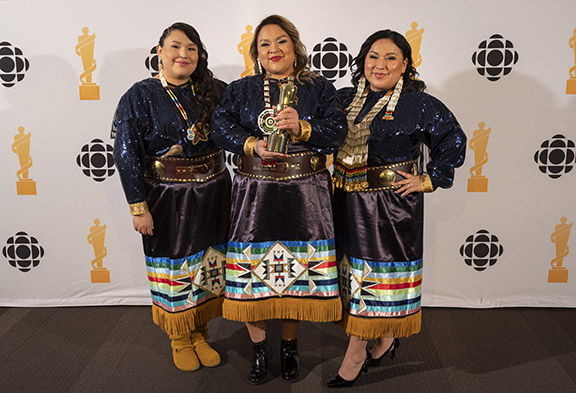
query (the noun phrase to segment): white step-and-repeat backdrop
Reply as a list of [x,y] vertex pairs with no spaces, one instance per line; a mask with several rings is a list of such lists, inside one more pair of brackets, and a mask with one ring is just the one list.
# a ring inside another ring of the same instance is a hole
[[576,190],[576,1],[570,0],[539,2],[485,0],[476,2],[415,0],[407,2],[381,0],[268,2],[264,1],[128,1],[0,0],[0,250],[0,306],[140,305],[150,303],[140,236],[131,228],[131,218],[113,162],[110,127],[114,109],[121,95],[136,81],[156,73],[157,59],[154,48],[163,29],[178,20],[197,27],[210,55],[208,64],[218,78],[228,82],[251,72],[247,52],[253,29],[264,16],[277,12],[296,23],[310,55],[312,67],[341,87],[350,85],[350,61],[366,37],[377,30],[389,28],[405,34],[412,45],[417,68],[432,93],[454,111],[470,139],[465,165],[457,171],[453,188],[426,195],[424,305],[474,307],[529,306],[575,307],[576,303],[576,204],[573,197]]

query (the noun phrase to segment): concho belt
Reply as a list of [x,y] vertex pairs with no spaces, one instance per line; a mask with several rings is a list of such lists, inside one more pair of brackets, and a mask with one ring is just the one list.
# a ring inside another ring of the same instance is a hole
[[392,184],[397,181],[405,178],[396,171],[401,171],[415,175],[417,174],[416,164],[416,160],[412,161],[397,163],[374,167],[367,167],[367,180],[369,185],[368,188],[361,191],[376,191],[399,188],[401,186],[393,186]]
[[238,163],[238,169],[237,173],[249,177],[266,180],[286,181],[310,176],[320,172],[326,169],[326,156],[322,154],[318,154],[310,152],[292,154],[280,160],[272,161],[265,161],[258,157],[242,156]]
[[145,177],[148,178],[170,182],[204,182],[222,173],[226,170],[225,161],[223,152],[220,150],[205,156],[189,158],[171,157],[164,158],[156,157],[147,157]]

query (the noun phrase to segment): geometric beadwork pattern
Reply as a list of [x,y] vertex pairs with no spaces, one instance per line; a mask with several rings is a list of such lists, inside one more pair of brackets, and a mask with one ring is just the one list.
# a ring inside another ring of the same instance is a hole
[[225,254],[217,251],[211,247],[209,247],[196,271],[190,272],[187,260],[183,265],[181,269],[186,272],[191,274],[193,278],[192,282],[195,286],[215,295],[219,296],[225,288],[225,270],[226,258]]
[[349,303],[351,298],[358,292],[361,286],[361,281],[355,276],[350,262],[346,254],[340,262],[338,267],[339,271],[340,285],[340,294],[344,303]]
[[255,267],[253,273],[257,277],[267,286],[276,293],[281,296],[283,292],[291,286],[307,269],[282,243],[276,242],[268,251]]

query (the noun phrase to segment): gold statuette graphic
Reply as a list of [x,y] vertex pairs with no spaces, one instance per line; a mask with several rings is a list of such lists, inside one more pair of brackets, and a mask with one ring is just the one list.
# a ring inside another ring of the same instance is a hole
[[88,243],[93,245],[95,257],[92,261],[91,280],[92,283],[110,283],[110,274],[109,270],[102,266],[104,257],[106,257],[107,253],[106,247],[104,246],[105,240],[106,225],[100,225],[100,220],[95,218],[94,223],[95,225],[90,227],[90,232],[87,238]]
[[245,77],[254,73],[254,64],[250,56],[250,47],[254,34],[252,31],[252,26],[247,24],[246,28],[246,32],[241,35],[241,40],[238,46],[238,52],[243,55],[244,59],[245,66],[245,70],[241,73],[241,77]]
[[563,260],[569,253],[568,241],[573,223],[567,224],[567,217],[561,217],[561,223],[555,226],[555,230],[551,235],[551,240],[556,246],[556,256],[550,263],[552,267],[549,271],[548,280],[549,283],[568,283],[568,270],[563,265]]
[[570,77],[567,81],[566,94],[576,94],[576,29],[574,29],[573,35],[569,40],[569,46],[573,49],[574,53],[574,66],[571,67],[569,71]]
[[484,129],[485,125],[484,121],[478,124],[479,129],[475,130],[471,139],[469,142],[469,146],[474,152],[475,163],[470,170],[471,178],[468,179],[468,192],[487,192],[488,186],[488,178],[482,175],[482,168],[488,161],[487,145],[491,129]]
[[16,183],[18,195],[37,195],[36,187],[36,183],[33,179],[29,178],[29,170],[32,166],[33,162],[30,156],[31,133],[25,134],[25,130],[24,127],[19,127],[18,130],[19,133],[14,136],[14,142],[12,145],[12,151],[18,155],[20,168],[17,172],[18,181]]
[[96,62],[94,58],[95,34],[89,35],[89,30],[87,26],[82,29],[83,34],[78,37],[78,43],[75,48],[76,52],[82,59],[82,63],[84,71],[80,76],[81,86],[79,86],[80,96],[80,100],[100,100],[99,87],[96,83],[92,82],[92,74],[96,68]]
[[414,21],[410,24],[412,29],[406,32],[406,38],[410,45],[412,50],[412,59],[414,67],[418,67],[422,62],[422,57],[420,51],[424,30],[423,28],[417,30],[418,23]]

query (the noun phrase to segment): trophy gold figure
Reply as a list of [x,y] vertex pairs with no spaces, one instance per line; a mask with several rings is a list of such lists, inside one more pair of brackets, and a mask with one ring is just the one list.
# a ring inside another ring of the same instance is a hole
[[[279,102],[275,109],[276,114],[288,107],[296,105],[297,101],[296,92],[297,94],[297,87],[293,82],[293,78],[291,77],[279,87]],[[285,154],[287,153],[290,136],[283,130],[277,129],[268,136],[267,144],[269,145],[267,149],[268,151],[279,152]]]
[[482,168],[488,161],[487,145],[491,129],[484,129],[485,125],[484,121],[478,124],[479,129],[475,130],[471,139],[469,142],[469,146],[474,152],[475,164],[471,167],[470,172],[471,176],[468,180],[468,192],[487,192],[488,186],[488,179],[482,175]]
[[561,217],[561,223],[555,226],[555,230],[551,235],[551,240],[556,246],[556,256],[550,263],[552,267],[549,271],[548,280],[549,283],[568,283],[568,270],[563,265],[563,260],[569,253],[568,241],[573,223],[567,224],[567,217]]
[[412,29],[406,32],[406,38],[410,45],[412,50],[412,59],[414,67],[418,67],[422,62],[422,57],[420,51],[423,35],[424,29],[422,28],[418,30],[418,23],[414,21],[410,24]]
[[18,155],[20,168],[17,172],[18,180],[16,184],[17,188],[17,195],[35,195],[37,194],[35,181],[29,177],[29,170],[32,166],[33,162],[30,156],[30,151],[31,133],[25,134],[25,130],[24,127],[19,127],[18,130],[19,133],[14,136],[14,142],[12,145],[12,151]]
[[93,246],[95,257],[92,261],[91,280],[92,283],[110,283],[110,274],[109,270],[102,266],[104,257],[107,255],[107,250],[104,245],[105,239],[106,225],[100,225],[100,220],[96,219],[94,221],[95,225],[90,227],[90,232],[87,238],[88,243]]
[[573,36],[569,40],[569,46],[573,49],[574,53],[574,66],[571,67],[569,73],[571,78],[567,80],[566,94],[576,94],[576,29],[574,29]]
[[84,71],[80,76],[81,86],[79,86],[80,96],[80,100],[100,100],[99,87],[96,83],[92,82],[92,74],[96,68],[96,62],[94,58],[95,34],[90,35],[88,27],[84,27],[82,30],[83,34],[78,37],[78,43],[75,48],[76,54],[82,58],[82,63]]
[[254,71],[254,64],[250,56],[250,47],[254,34],[252,31],[252,26],[247,24],[246,28],[246,32],[241,35],[241,40],[238,46],[238,52],[243,55],[244,59],[245,69],[241,74],[242,78],[249,75],[252,75]]

